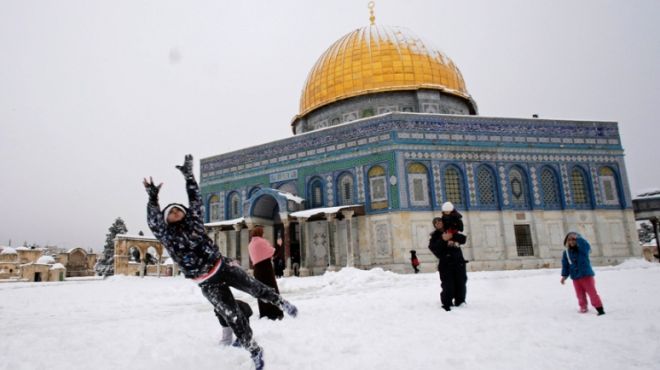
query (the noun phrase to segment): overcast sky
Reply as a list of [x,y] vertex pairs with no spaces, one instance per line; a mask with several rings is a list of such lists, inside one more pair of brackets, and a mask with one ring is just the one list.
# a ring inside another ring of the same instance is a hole
[[[148,232],[145,217],[146,195],[140,181],[148,175],[165,182],[160,203],[185,200],[184,181],[174,168],[188,152],[195,156],[195,171],[199,175],[199,159],[291,136],[290,120],[298,111],[300,93],[309,70],[326,48],[345,34],[368,24],[367,1],[176,1],[0,0],[0,205],[0,245],[32,243],[101,249],[108,229],[116,217],[123,217],[131,233]],[[632,192],[660,186],[660,172],[654,157],[660,142],[660,1],[489,0],[461,1],[376,1],[376,23],[407,27],[450,56],[462,72],[468,88],[483,116],[561,118],[618,121]]]

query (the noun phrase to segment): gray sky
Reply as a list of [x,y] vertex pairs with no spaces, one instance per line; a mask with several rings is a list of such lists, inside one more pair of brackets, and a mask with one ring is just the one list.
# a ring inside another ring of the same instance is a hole
[[[345,34],[368,24],[367,1],[174,1],[0,0],[0,203],[5,207],[0,216],[0,244],[34,243],[101,249],[108,229],[116,217],[123,217],[131,233],[148,232],[145,217],[146,195],[141,184],[142,177],[151,175],[164,183],[160,203],[185,200],[183,180],[174,168],[187,152],[194,154],[197,175],[199,159],[290,136],[290,119],[297,113],[301,89],[309,70],[325,49]],[[660,1],[488,0],[462,1],[376,1],[376,23],[408,27],[451,57],[463,73],[468,88],[484,116],[566,118],[619,121],[632,192],[660,185],[660,173],[650,158],[660,141],[656,110],[660,102]]]

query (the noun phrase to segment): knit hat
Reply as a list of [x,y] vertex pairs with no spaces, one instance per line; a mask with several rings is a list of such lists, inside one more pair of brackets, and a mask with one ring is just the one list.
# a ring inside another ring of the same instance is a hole
[[442,209],[443,212],[452,212],[454,209],[454,205],[450,202],[448,201],[443,204],[441,209]]
[[166,224],[167,222],[167,218],[172,209],[175,208],[179,209],[185,216],[187,213],[187,209],[184,205],[177,203],[172,203],[168,205],[163,209],[163,216],[165,220]]

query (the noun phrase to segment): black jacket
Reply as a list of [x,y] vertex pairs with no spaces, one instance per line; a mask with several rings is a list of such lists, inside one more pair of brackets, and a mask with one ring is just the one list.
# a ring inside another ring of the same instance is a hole
[[211,270],[222,257],[218,248],[205,232],[203,221],[201,197],[198,186],[193,176],[187,176],[186,181],[186,188],[189,200],[189,208],[183,220],[173,224],[166,223],[157,198],[149,200],[147,207],[148,224],[155,237],[162,243],[187,278],[194,278],[204,274]]
[[[435,230],[431,235],[428,247],[431,251],[439,260],[438,269],[462,265],[466,262],[463,256],[461,248],[457,246],[449,246],[447,241],[442,240],[443,231]],[[457,233],[453,235],[452,241],[463,245],[466,241],[466,236],[462,234]]]

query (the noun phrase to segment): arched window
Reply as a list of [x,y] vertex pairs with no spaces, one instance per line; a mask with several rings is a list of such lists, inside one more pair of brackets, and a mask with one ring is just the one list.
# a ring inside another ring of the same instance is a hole
[[229,195],[228,200],[228,219],[235,219],[241,217],[240,196],[237,192],[233,192]]
[[387,208],[387,201],[388,201],[386,180],[385,175],[385,169],[381,166],[373,166],[368,172],[369,184],[371,207],[373,209],[380,209]]
[[314,178],[310,183],[309,188],[309,194],[310,204],[311,208],[323,207],[324,202],[323,195],[323,189],[322,180],[318,178]]
[[573,193],[573,200],[575,205],[579,207],[589,207],[591,203],[590,198],[590,194],[588,188],[587,178],[584,172],[580,168],[576,167],[571,171],[571,185]]
[[209,221],[211,222],[220,220],[220,198],[216,195],[214,195],[210,198],[209,203]]
[[491,169],[484,165],[481,165],[477,171],[477,192],[479,205],[485,207],[498,207],[499,204],[495,177]]
[[408,184],[410,196],[410,202],[412,206],[428,206],[430,203],[429,197],[428,174],[427,167],[420,163],[411,163],[408,167]]
[[261,189],[261,187],[257,185],[250,189],[250,191],[248,193],[248,198],[252,198],[252,197],[255,193]]
[[444,171],[443,179],[444,183],[445,199],[455,205],[464,205],[464,192],[463,179],[461,174],[457,168],[453,166],[448,166]]
[[543,202],[547,208],[561,208],[561,203],[559,185],[556,174],[552,169],[546,167],[541,170],[541,187],[543,198]]
[[526,178],[522,169],[517,167],[512,167],[509,172],[509,183],[511,192],[512,202],[513,206],[517,208],[528,208],[529,204],[528,187]]
[[348,205],[355,204],[354,193],[354,184],[353,175],[350,173],[345,173],[340,175],[338,181],[338,188],[337,186],[339,201],[339,205]]
[[616,176],[614,172],[611,168],[607,167],[601,167],[599,171],[599,178],[600,186],[604,204],[609,205],[619,205],[618,189],[616,183]]

